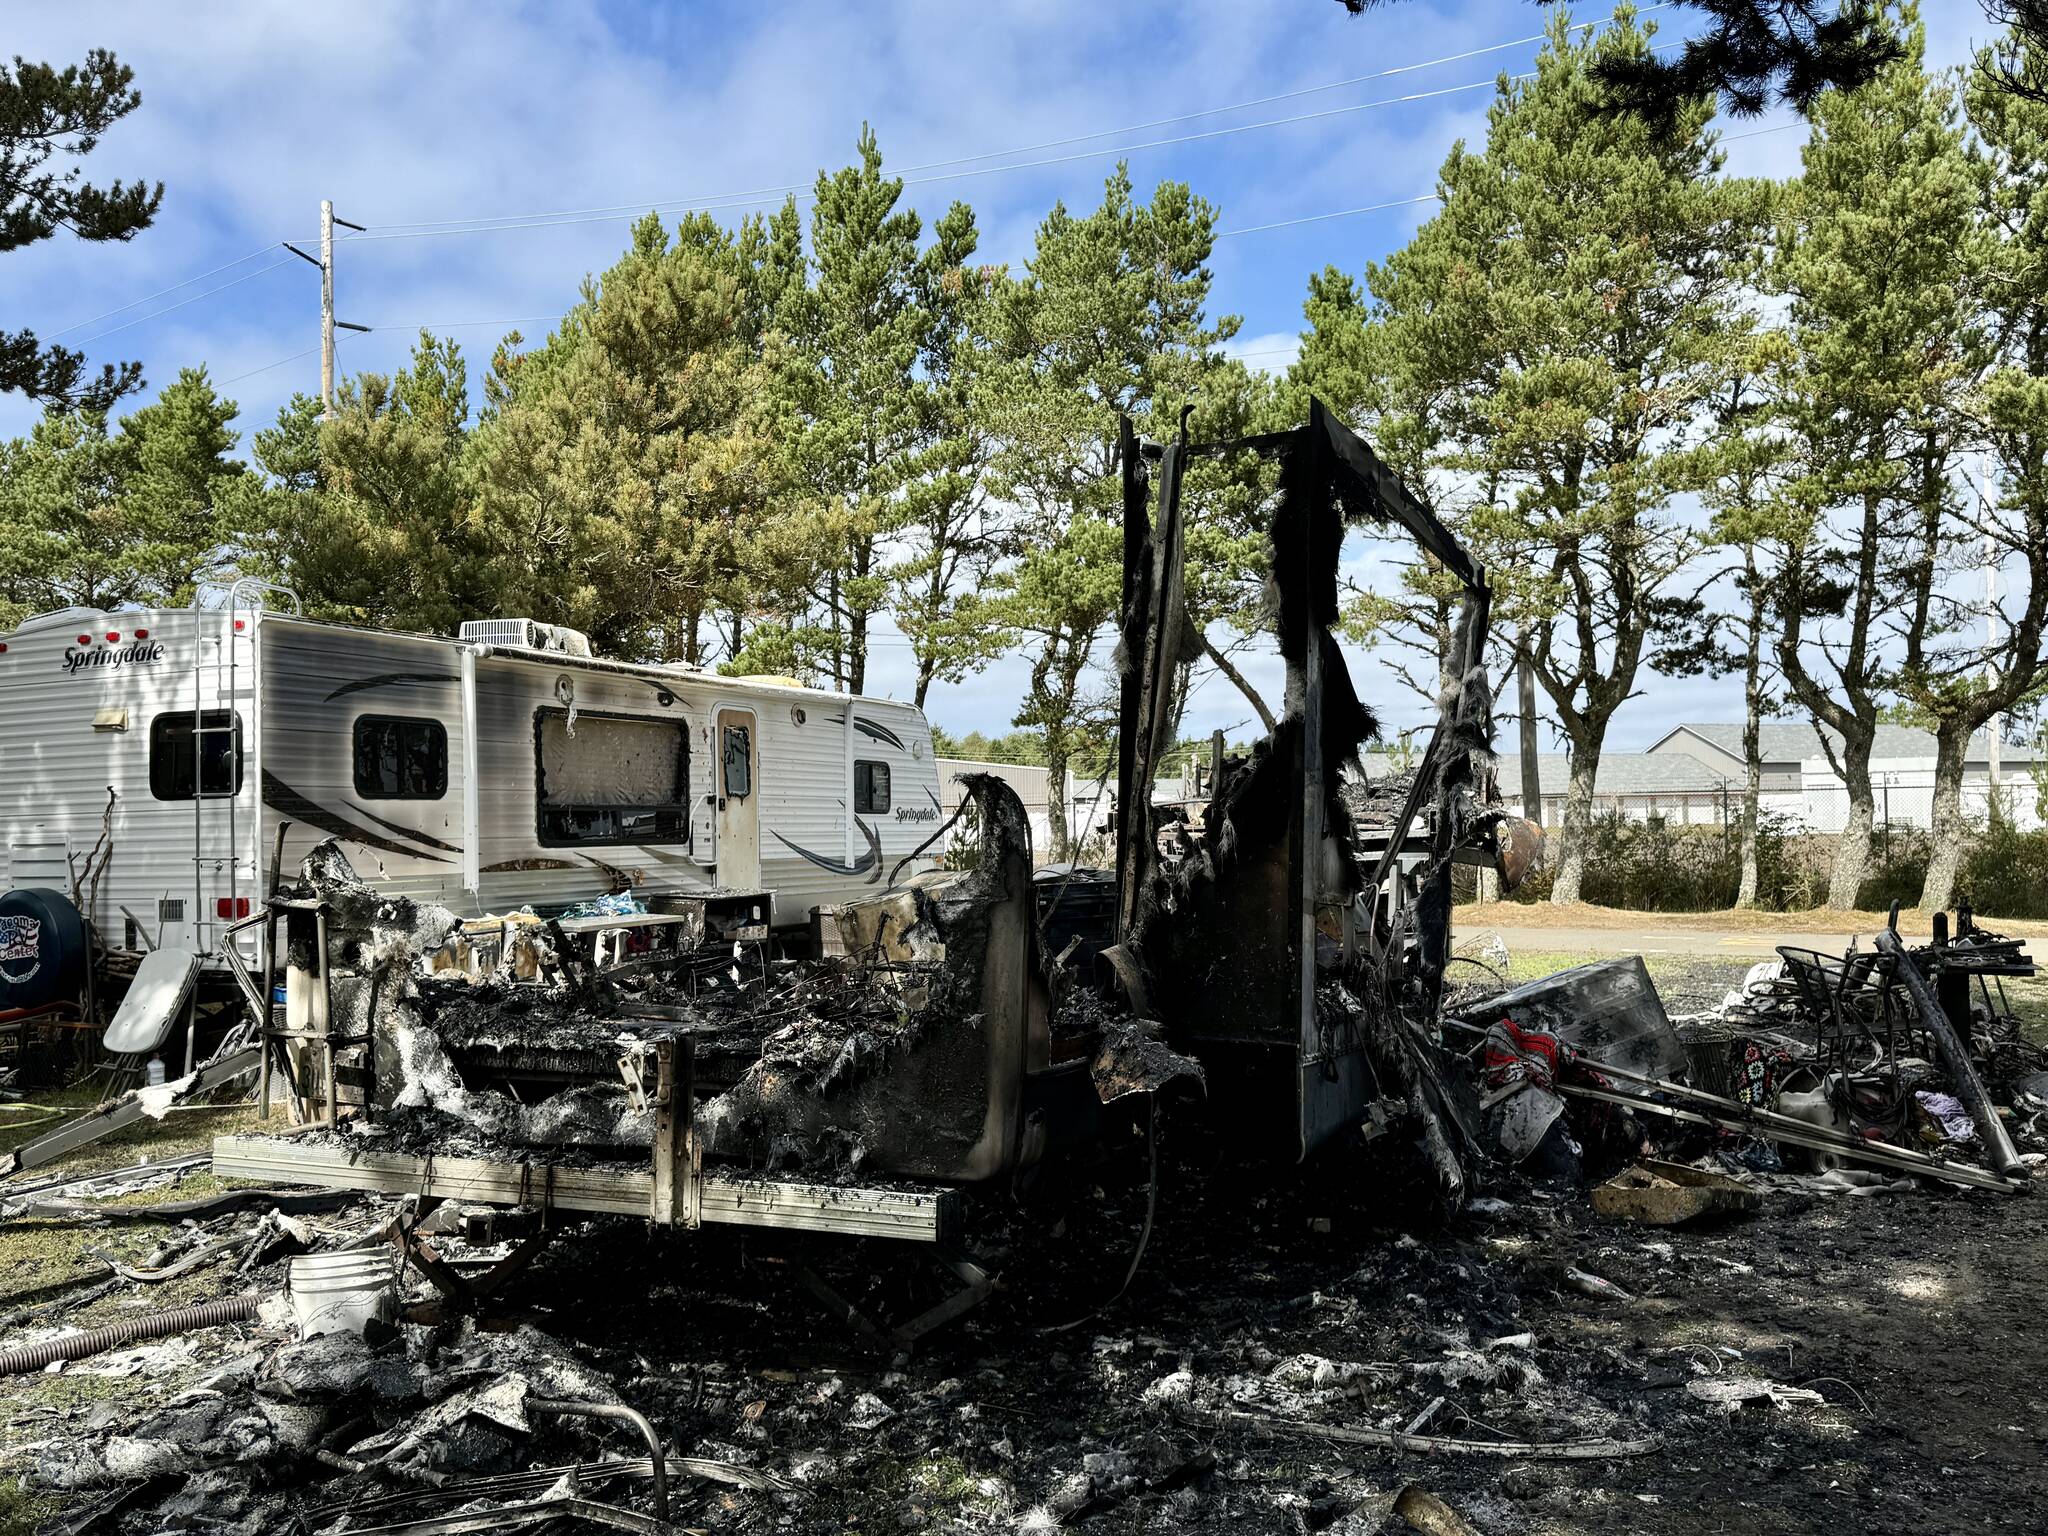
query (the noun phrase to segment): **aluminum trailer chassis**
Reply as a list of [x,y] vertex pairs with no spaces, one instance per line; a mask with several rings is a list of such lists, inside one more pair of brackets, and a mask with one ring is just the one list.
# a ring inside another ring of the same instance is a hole
[[[213,1168],[217,1176],[505,1207],[536,1206],[560,1212],[651,1218],[657,1180],[648,1166],[575,1166],[500,1158],[426,1155],[309,1143],[298,1136],[225,1135],[214,1141]],[[879,1237],[944,1246],[957,1228],[958,1192],[849,1187],[770,1179],[714,1169],[700,1176],[700,1223],[785,1230],[844,1237]]]

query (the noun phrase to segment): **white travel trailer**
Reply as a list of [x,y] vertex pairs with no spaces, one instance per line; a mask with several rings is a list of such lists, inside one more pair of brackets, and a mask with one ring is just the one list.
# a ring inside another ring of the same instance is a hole
[[379,887],[479,916],[531,905],[544,912],[627,888],[643,897],[702,892],[784,930],[886,879],[940,822],[937,773],[927,721],[909,704],[835,694],[783,682],[595,658],[581,635],[517,619],[465,624],[456,639],[326,624],[253,603],[245,583],[224,607],[107,612],[73,609],[32,619],[0,640],[0,892],[72,889],[73,873],[105,838],[104,867],[80,895],[105,944],[131,950],[167,925],[196,952],[211,953],[226,925],[261,903],[281,824],[286,874],[318,840],[337,837],[360,873]]

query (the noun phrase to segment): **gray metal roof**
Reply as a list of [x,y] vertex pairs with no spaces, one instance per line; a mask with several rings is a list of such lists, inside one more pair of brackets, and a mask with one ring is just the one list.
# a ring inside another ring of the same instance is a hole
[[[1596,774],[1595,794],[1604,795],[1631,794],[1717,794],[1725,787],[1739,787],[1736,780],[1683,753],[1633,753],[1603,752]],[[1543,795],[1564,795],[1569,783],[1569,760],[1565,753],[1544,753],[1537,756],[1539,782]],[[1512,801],[1520,794],[1520,755],[1503,753],[1498,760],[1497,778],[1503,796]]]
[[[1811,757],[1824,756],[1815,725],[1809,721],[1764,721],[1760,728],[1761,760],[1767,764],[1795,765]],[[1934,733],[1918,728],[1881,722],[1875,729],[1872,752],[1873,764],[1893,759],[1931,759],[1936,751]],[[1688,732],[1740,762],[1743,755],[1743,727],[1738,723],[1690,722],[1677,726],[1652,748],[1683,748],[1672,738]],[[1981,730],[1974,735],[1966,758],[1971,762],[1983,762],[1988,756],[1988,732]],[[2002,760],[2015,763],[2032,759],[2035,751],[2029,746],[2006,742],[2001,751]],[[1839,734],[1828,728],[1828,739],[1839,743]]]
[[[1760,725],[1760,751],[1763,762],[1795,764],[1821,751],[1818,734],[1812,723],[1804,721],[1766,721]],[[1687,723],[1678,727],[1656,745],[1662,746],[1681,732],[1695,735],[1740,762],[1743,756],[1743,726],[1739,723]]]

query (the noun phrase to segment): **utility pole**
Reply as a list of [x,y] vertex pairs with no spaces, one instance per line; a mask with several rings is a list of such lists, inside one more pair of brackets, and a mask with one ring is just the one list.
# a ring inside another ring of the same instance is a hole
[[334,215],[332,199],[323,199],[320,204],[321,336],[321,380],[322,420],[331,418],[334,406],[334,298],[333,275],[334,243]]
[[334,310],[334,226],[338,224],[361,233],[365,227],[337,217],[331,198],[320,202],[320,254],[317,259],[290,242],[283,242],[286,249],[317,267],[321,274],[321,329],[320,336],[322,421],[332,419],[335,399],[335,330],[339,328],[367,334],[371,327],[336,320]]

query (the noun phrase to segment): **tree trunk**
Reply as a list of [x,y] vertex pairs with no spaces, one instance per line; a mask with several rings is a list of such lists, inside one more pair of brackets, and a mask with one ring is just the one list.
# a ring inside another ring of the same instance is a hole
[[1971,730],[1957,721],[1943,722],[1936,730],[1936,763],[1932,802],[1930,858],[1919,905],[1929,910],[1946,910],[1952,903],[1955,883],[1970,832],[1962,814],[1961,789]]
[[1593,796],[1605,727],[1574,734],[1569,740],[1569,776],[1563,816],[1563,845],[1552,896],[1553,904],[1566,905],[1580,901],[1587,845],[1590,840]]
[[1046,797],[1049,843],[1048,862],[1065,862],[1072,857],[1072,840],[1069,834],[1065,789],[1065,781],[1069,754],[1065,731],[1048,729],[1044,734],[1047,766]]
[[1827,906],[1838,909],[1854,908],[1868,868],[1874,818],[1874,797],[1869,774],[1871,740],[1867,734],[1862,741],[1843,741],[1842,765],[1850,808],[1838,842],[1827,895]]
[[839,598],[839,579],[836,570],[828,575],[827,600],[831,615],[831,660],[835,690],[843,692],[852,692],[846,686],[845,654],[842,643],[842,614]]
[[1762,599],[1752,571],[1750,621],[1746,656],[1744,744],[1745,778],[1739,825],[1740,879],[1735,905],[1739,909],[1755,907],[1758,899],[1758,825],[1761,772],[1760,728],[1762,711],[1760,646],[1763,622]]
[[[861,599],[861,606],[849,608],[850,693],[857,695],[864,693],[868,645],[868,635],[871,612],[866,599]],[[872,568],[872,546],[864,542],[856,542],[853,573],[860,583],[859,590],[866,591],[866,580]]]
[[1270,735],[1276,727],[1275,719],[1266,703],[1245,677],[1203,631],[1200,635],[1203,652],[1225,677],[1234,685],[1253,707],[1266,732]]
[[1735,905],[1739,909],[1754,908],[1758,903],[1759,872],[1758,861],[1758,829],[1761,768],[1755,717],[1753,713],[1745,735],[1746,761],[1745,782],[1738,827],[1740,867],[1739,885]]

